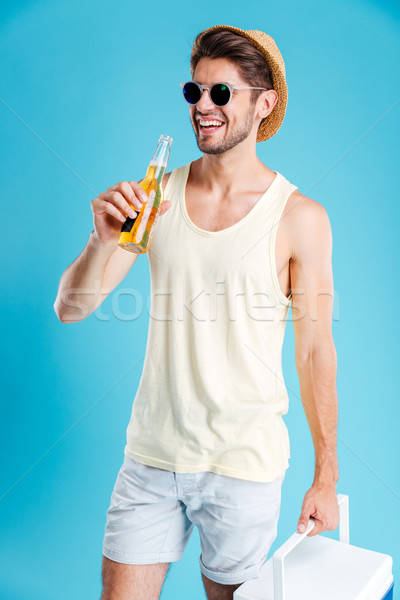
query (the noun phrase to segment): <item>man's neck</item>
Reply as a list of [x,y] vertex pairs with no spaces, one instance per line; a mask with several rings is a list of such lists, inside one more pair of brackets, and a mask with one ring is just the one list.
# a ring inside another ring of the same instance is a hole
[[276,174],[261,162],[254,151],[253,155],[247,153],[240,156],[228,152],[219,155],[205,154],[199,159],[192,164],[191,173],[191,177],[195,184],[205,188],[211,195],[220,196],[226,196],[238,194],[249,190],[249,188],[257,189],[269,186]]

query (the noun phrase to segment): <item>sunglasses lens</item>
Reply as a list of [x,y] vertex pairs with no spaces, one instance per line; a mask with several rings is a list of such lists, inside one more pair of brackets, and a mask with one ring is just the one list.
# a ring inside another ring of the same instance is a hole
[[222,84],[215,84],[211,89],[211,98],[214,104],[221,106],[225,105],[229,102],[230,98],[230,89],[226,85]]
[[183,93],[184,97],[188,103],[192,104],[196,104],[199,101],[201,94],[199,87],[194,83],[192,82],[187,82],[183,87]]

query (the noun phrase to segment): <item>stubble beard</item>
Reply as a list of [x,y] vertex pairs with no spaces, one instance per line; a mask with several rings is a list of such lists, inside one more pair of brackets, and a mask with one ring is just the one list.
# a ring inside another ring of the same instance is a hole
[[192,122],[191,123],[195,134],[198,147],[200,151],[206,154],[211,154],[215,155],[225,153],[246,139],[249,135],[253,126],[254,120],[254,105],[251,105],[248,112],[243,119],[238,125],[234,131],[231,130],[228,134],[226,134],[219,140],[212,141],[211,137],[208,139],[197,134]]

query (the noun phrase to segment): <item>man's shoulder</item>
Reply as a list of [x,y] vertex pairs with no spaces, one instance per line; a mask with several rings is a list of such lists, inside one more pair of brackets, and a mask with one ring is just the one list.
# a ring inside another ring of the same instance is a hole
[[287,200],[281,219],[281,223],[284,235],[290,242],[292,250],[292,258],[304,250],[304,247],[316,249],[327,243],[331,243],[331,227],[328,214],[324,206],[319,202],[307,196],[296,189],[292,192]]
[[311,258],[324,253],[324,248],[331,249],[332,241],[332,232],[330,222],[327,211],[322,204],[300,192],[299,190],[294,190],[290,195],[285,206],[281,221],[284,225],[283,227],[285,236],[290,242],[292,260],[301,260],[308,257],[309,260],[314,260]]
[[296,228],[310,224],[315,226],[329,219],[326,209],[321,203],[305,195],[296,188],[289,196],[285,205],[282,217],[284,217],[288,225]]

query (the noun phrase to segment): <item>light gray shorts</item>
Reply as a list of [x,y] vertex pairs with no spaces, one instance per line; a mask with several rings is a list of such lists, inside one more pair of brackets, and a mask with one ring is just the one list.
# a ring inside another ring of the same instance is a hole
[[103,555],[114,561],[127,564],[150,564],[177,561],[181,559],[194,526],[198,528],[202,551],[199,559],[201,572],[210,580],[223,584],[236,584],[257,577],[276,536],[281,502],[281,488],[285,475],[271,482],[254,482],[209,472],[191,473],[177,473],[142,464],[126,456],[117,476],[108,511],[103,544]]

